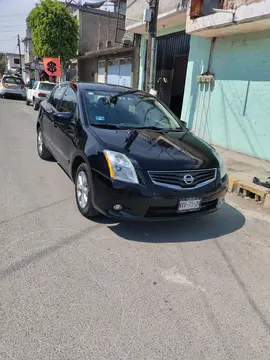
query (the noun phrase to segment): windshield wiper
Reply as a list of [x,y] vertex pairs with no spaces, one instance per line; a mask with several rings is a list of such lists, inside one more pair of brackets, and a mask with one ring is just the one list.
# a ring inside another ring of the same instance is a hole
[[116,125],[110,124],[99,124],[91,123],[90,125],[94,127],[104,128],[109,129],[119,129],[124,130],[128,128],[122,127],[120,127]]
[[165,128],[161,128],[153,126],[147,126],[143,127],[136,127],[136,129],[141,130],[145,129],[148,130],[152,130],[160,132],[175,132],[173,131],[179,132],[183,132],[187,129],[178,128],[172,129]]

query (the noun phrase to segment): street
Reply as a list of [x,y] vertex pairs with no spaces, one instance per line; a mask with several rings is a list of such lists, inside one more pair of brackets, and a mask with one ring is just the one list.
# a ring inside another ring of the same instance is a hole
[[54,161],[43,161],[38,157],[36,149],[36,112],[23,101],[0,98],[0,325],[0,360],[88,359],[99,360],[111,359],[144,360],[167,359],[200,360],[239,359],[266,360],[270,359],[270,213],[265,212],[250,202],[229,193],[226,205],[218,212],[201,218],[183,219],[175,222],[153,223],[117,223],[100,216],[94,221],[87,220],[77,210],[73,183],[58,164]]

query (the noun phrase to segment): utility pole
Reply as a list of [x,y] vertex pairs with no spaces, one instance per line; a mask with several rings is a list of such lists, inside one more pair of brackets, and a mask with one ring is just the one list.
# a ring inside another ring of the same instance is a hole
[[17,37],[18,39],[18,45],[19,51],[20,65],[20,73],[22,77],[22,60],[21,53],[20,40],[20,36],[19,33]]
[[146,78],[147,90],[150,91],[150,90],[155,88],[156,63],[157,39],[156,41],[157,29],[157,24],[159,4],[159,0],[150,0],[149,5],[149,7],[151,11],[152,16],[148,26],[148,31],[149,35],[148,40],[147,63],[147,71]]

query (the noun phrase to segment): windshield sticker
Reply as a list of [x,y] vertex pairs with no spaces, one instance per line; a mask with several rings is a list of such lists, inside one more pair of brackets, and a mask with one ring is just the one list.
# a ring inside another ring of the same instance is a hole
[[98,121],[105,121],[105,117],[101,116],[97,116],[94,118]]

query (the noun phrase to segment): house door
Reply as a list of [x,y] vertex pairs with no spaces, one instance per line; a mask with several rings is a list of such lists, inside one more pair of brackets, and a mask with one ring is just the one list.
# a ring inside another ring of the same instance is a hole
[[120,72],[119,85],[127,87],[131,87],[131,82],[132,64],[132,59],[130,58],[126,58],[124,59],[120,59]]
[[98,82],[101,83],[105,83],[105,61],[103,60],[98,62]]
[[132,63],[132,59],[130,58],[123,58],[121,59],[109,60],[108,63],[108,74],[107,83],[110,84],[119,85],[129,87],[131,87],[131,83]]
[[157,58],[156,77],[156,87],[159,99],[172,109],[179,117],[181,113],[182,105],[181,95],[183,96],[185,84],[185,79],[189,49],[190,36],[183,32],[173,34],[158,38]]
[[120,63],[119,59],[114,59],[116,60],[108,60],[108,67],[107,72],[108,70],[107,77],[107,83],[110,84],[115,85],[119,85],[120,67]]

